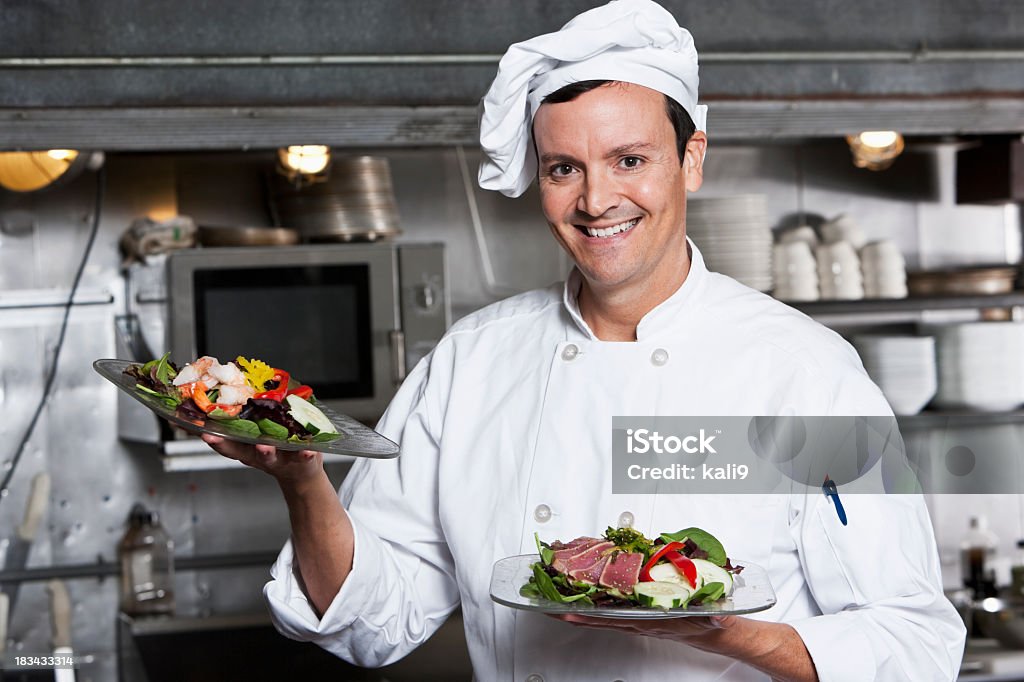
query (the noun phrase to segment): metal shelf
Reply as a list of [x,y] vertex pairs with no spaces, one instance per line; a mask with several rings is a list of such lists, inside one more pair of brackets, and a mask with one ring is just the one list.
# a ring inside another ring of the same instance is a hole
[[[867,315],[889,315],[895,313],[920,313],[926,311],[953,310],[973,310],[1024,307],[1024,290],[1016,290],[1007,294],[947,296],[911,297],[900,299],[876,299],[793,302],[786,303],[810,316]],[[924,411],[916,415],[898,417],[900,428],[907,430],[931,430],[1015,424],[1024,424],[1024,409],[993,412],[987,412],[964,409],[938,409]]]
[[915,312],[938,310],[1005,308],[1024,306],[1024,291],[1014,291],[1006,294],[950,296],[915,297],[900,299],[874,299],[797,302],[785,302],[790,306],[810,316],[855,314]]
[[926,410],[916,415],[902,416],[897,417],[901,429],[911,430],[922,429],[958,428],[1010,424],[1024,424],[1024,410],[1017,410],[1001,412],[985,412],[965,410]]

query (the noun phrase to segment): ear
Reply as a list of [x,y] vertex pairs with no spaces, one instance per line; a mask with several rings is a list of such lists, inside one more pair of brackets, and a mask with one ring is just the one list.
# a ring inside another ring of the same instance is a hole
[[707,138],[705,133],[701,131],[696,131],[687,143],[683,161],[684,182],[686,191],[695,192],[701,187],[703,179],[703,162],[707,147]]

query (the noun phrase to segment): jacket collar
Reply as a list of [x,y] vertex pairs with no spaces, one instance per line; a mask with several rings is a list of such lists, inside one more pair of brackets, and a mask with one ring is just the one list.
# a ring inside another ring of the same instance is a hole
[[[695,244],[687,236],[687,243],[690,250],[690,270],[680,287],[671,295],[643,316],[637,327],[637,341],[644,341],[656,336],[662,332],[675,328],[698,303],[700,299],[700,291],[704,288],[708,272],[701,253]],[[600,341],[588,326],[580,313],[578,302],[578,297],[583,281],[583,275],[574,265],[564,285],[563,304],[574,324],[568,330],[568,337],[578,340]]]

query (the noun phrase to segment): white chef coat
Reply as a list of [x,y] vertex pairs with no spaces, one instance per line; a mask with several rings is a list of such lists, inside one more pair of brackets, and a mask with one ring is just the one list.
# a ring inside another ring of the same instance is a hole
[[917,495],[848,495],[843,498],[850,524],[844,527],[824,495],[611,495],[612,415],[891,415],[879,390],[868,379],[855,352],[838,335],[779,302],[708,269],[693,243],[691,270],[681,288],[641,319],[634,344],[597,340],[580,315],[575,299],[582,279],[575,269],[564,286],[523,294],[485,308],[458,322],[405,380],[377,430],[402,445],[398,460],[358,460],[339,491],[355,530],[354,568],[322,619],[317,617],[303,593],[290,542],[281,552],[265,590],[277,628],[288,637],[311,641],[360,666],[380,666],[394,662],[427,639],[461,603],[475,677],[484,680],[667,680],[684,673],[686,680],[765,680],[765,675],[728,658],[659,639],[583,628],[493,603],[488,595],[492,566],[499,558],[535,551],[534,532],[549,541],[596,534],[627,521],[649,536],[695,525],[714,533],[732,555],[767,567],[779,601],[773,608],[750,617],[790,623],[802,637],[822,680],[950,680],[957,676],[966,630],[942,592],[938,556],[926,507]]

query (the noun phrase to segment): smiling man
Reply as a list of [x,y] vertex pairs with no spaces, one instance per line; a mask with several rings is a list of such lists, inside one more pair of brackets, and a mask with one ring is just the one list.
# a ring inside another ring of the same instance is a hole
[[[289,637],[309,640],[359,665],[378,666],[396,661],[424,641],[461,605],[475,676],[482,680],[688,680],[950,680],[956,677],[966,630],[942,592],[937,553],[926,508],[917,496],[853,495],[844,498],[849,523],[840,520],[825,495],[612,495],[611,422],[615,415],[892,415],[884,399],[865,373],[854,351],[840,337],[773,299],[707,269],[696,245],[686,239],[686,195],[702,186],[706,109],[697,103],[697,60],[691,37],[664,9],[649,0],[619,0],[580,15],[561,30],[511,46],[481,109],[482,186],[516,197],[538,180],[544,217],[575,265],[564,285],[526,293],[488,307],[458,322],[404,382],[377,429],[402,446],[397,461],[359,460],[336,495],[316,452],[288,453],[205,437],[218,451],[272,474],[283,489],[293,531],[265,590],[276,625]],[[713,533],[736,555],[766,568],[778,599],[774,607],[753,616],[642,621],[549,616],[499,605],[490,599],[491,568],[501,558],[535,552],[534,534],[550,541],[600,533],[606,526],[632,526],[650,536],[696,525]]]
[[556,239],[571,256],[584,279],[578,302],[582,313],[599,339],[614,341],[633,341],[639,319],[678,289],[690,269],[685,232],[685,192],[700,188],[706,139],[703,132],[692,135],[680,145],[667,112],[679,106],[655,90],[631,83],[590,81],[558,91],[558,96],[548,96],[534,120],[534,139],[538,155],[542,207]]

